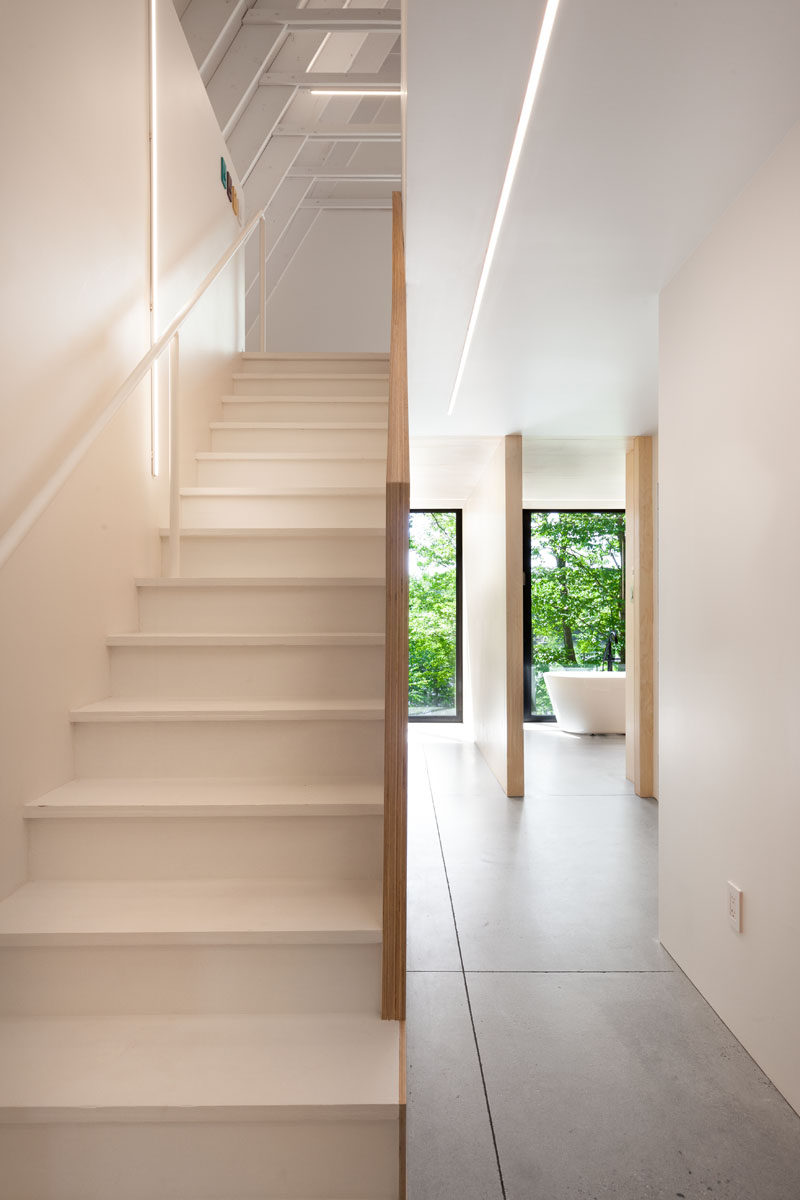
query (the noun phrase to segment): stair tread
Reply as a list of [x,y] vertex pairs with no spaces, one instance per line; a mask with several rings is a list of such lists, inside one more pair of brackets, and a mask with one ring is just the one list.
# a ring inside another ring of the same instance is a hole
[[[385,537],[385,530],[383,526],[335,527],[267,527],[263,526],[247,527],[221,527],[189,528],[181,527],[180,537],[212,537],[235,538],[263,537],[274,538],[290,538],[295,537],[308,538],[363,537]],[[159,529],[160,537],[169,537],[169,528]]]
[[269,488],[246,486],[216,485],[182,487],[180,491],[181,496],[226,497],[278,497],[293,498],[297,497],[326,498],[348,497],[359,498],[384,497],[385,493],[385,486],[339,486],[335,485],[298,487],[275,487]]
[[319,587],[385,587],[385,580],[383,576],[363,577],[333,576],[329,577],[227,577],[211,576],[207,577],[161,577],[136,579],[135,583],[138,588],[197,588],[266,587],[270,588]]
[[341,429],[350,430],[387,431],[387,422],[343,421],[313,422],[275,422],[239,421],[227,420],[210,422],[210,430],[227,430],[231,431],[248,429],[271,430],[337,430]]
[[25,818],[132,816],[234,816],[377,815],[383,812],[383,783],[373,784],[359,780],[322,784],[278,784],[249,779],[180,779],[78,778],[26,803]]
[[336,1110],[338,1115],[396,1118],[399,1099],[399,1026],[371,1014],[245,1015],[116,1016],[100,1018],[10,1019],[0,1021],[0,1112],[7,1121],[46,1113],[51,1120],[69,1120],[89,1110],[95,1119],[118,1119],[126,1113],[159,1110],[158,1119],[201,1120],[220,1110],[221,1119],[241,1120],[243,1112],[277,1118],[289,1111],[297,1115]]
[[281,646],[326,647],[335,646],[376,646],[385,644],[385,635],[381,633],[293,633],[268,634],[148,632],[135,632],[107,636],[106,645],[113,647],[258,647]]
[[[291,394],[248,393],[243,395],[227,393],[221,396],[223,404],[262,404],[266,403],[333,404],[388,404],[388,398],[383,395],[337,395]],[[274,376],[261,376],[249,373],[238,378],[256,379],[263,378],[278,378]],[[345,376],[331,376],[331,378],[354,378]],[[360,375],[355,378],[372,378],[367,375]],[[290,376],[287,378],[302,378],[302,376]]]
[[228,944],[318,942],[376,942],[380,940],[380,899],[378,883],[362,880],[182,879],[178,880],[91,881],[49,880],[27,882],[0,903],[0,945]]
[[388,365],[389,357],[389,352],[361,352],[353,351],[349,352],[333,351],[305,352],[255,351],[241,352],[241,359],[248,361],[307,361],[312,362],[320,360],[327,361],[385,361]]
[[299,700],[285,701],[270,701],[247,699],[204,699],[145,697],[141,698],[109,697],[70,711],[70,720],[74,723],[88,723],[138,720],[143,722],[181,719],[201,721],[268,720],[284,721],[295,720],[383,720],[384,705],[382,700],[328,700],[324,702]]
[[273,379],[278,380],[302,380],[306,379],[323,380],[372,380],[389,381],[389,370],[376,372],[342,372],[320,371],[296,372],[270,372],[266,371],[234,372],[232,378],[236,380]]
[[279,461],[304,462],[385,462],[387,455],[373,455],[351,451],[342,451],[338,453],[332,451],[316,453],[305,451],[266,452],[264,451],[201,451],[194,456],[199,461]]

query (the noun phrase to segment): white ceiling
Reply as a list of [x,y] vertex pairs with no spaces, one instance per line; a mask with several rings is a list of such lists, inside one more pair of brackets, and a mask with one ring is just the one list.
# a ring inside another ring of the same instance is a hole
[[[553,439],[523,438],[523,505],[527,508],[590,508],[625,507],[625,456],[629,440],[621,436]],[[411,438],[412,507],[458,507],[463,505],[475,487],[500,441],[498,437],[454,437]]]
[[543,438],[613,436],[653,432],[656,422],[658,292],[800,115],[800,2],[789,0],[563,0],[455,415],[445,415],[544,7],[543,0],[407,0],[406,254],[408,275],[409,377],[412,433],[419,437],[494,435],[517,431]]

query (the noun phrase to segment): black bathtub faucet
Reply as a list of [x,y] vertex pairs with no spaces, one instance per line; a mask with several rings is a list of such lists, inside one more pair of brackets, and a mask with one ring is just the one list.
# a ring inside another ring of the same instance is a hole
[[617,631],[613,630],[609,634],[606,641],[602,660],[601,670],[613,671],[615,662],[614,653],[614,648],[619,642],[619,637]]

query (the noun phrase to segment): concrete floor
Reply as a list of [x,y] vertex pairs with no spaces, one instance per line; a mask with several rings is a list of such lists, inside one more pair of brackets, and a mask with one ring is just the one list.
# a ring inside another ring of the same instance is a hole
[[624,778],[623,737],[572,738],[549,726],[526,727],[526,799],[507,800],[473,744],[416,726],[411,735],[409,821],[408,1170],[408,1200],[779,1200],[800,1200],[800,1120],[657,942],[656,900],[657,804],[637,798]]

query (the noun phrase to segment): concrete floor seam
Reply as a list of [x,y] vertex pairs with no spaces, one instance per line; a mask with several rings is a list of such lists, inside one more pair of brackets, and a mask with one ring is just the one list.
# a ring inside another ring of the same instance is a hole
[[429,767],[427,753],[423,750],[427,783],[430,797],[452,917],[466,1001],[476,1054],[497,1168],[502,1200],[507,1200],[507,1196],[492,1112],[486,1082],[484,1069],[466,974],[450,882]]
[[[464,974],[469,975],[620,975],[648,975],[663,974],[668,975],[674,973],[672,968],[654,969],[633,969],[629,970],[621,969],[614,970],[602,969],[562,969],[558,970],[536,969],[525,970],[521,969],[465,969]],[[444,969],[409,969],[406,974],[462,974],[462,970]]]

